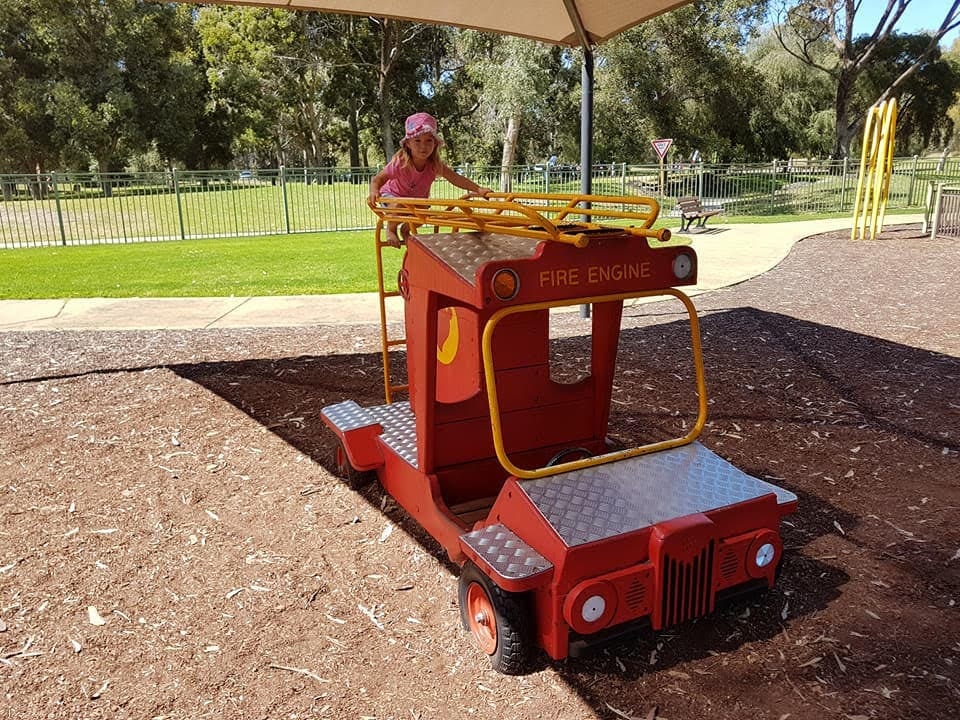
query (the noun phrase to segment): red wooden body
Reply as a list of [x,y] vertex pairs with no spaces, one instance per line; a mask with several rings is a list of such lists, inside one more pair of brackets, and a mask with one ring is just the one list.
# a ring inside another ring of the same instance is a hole
[[[696,255],[690,247],[652,247],[646,238],[607,229],[592,236],[587,247],[478,233],[451,233],[410,237],[399,284],[404,294],[409,391],[414,428],[409,454],[402,456],[377,423],[344,429],[325,415],[325,419],[342,440],[356,469],[375,469],[382,485],[443,547],[455,562],[472,561],[505,591],[530,593],[536,620],[536,641],[553,659],[567,656],[572,641],[631,621],[648,619],[654,630],[711,612],[719,591],[759,581],[771,585],[782,550],[778,529],[781,516],[795,509],[795,499],[784,502],[772,493],[722,507],[712,507],[590,542],[570,543],[496,458],[480,338],[493,313],[509,306],[658,290],[696,282]],[[504,448],[517,467],[543,468],[557,452],[574,447],[604,455],[623,300],[593,304],[591,327],[592,355],[590,375],[571,385],[551,381],[549,349],[549,310],[542,308],[507,316],[494,329],[491,344]],[[508,577],[464,539],[466,532],[502,525],[546,560],[547,569],[521,577]],[[603,597],[600,616],[585,621],[584,602]],[[752,559],[762,550],[775,555],[762,569]]]

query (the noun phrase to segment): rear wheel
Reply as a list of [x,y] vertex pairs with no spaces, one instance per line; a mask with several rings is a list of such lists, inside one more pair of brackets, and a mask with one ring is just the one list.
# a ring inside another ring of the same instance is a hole
[[343,479],[351,489],[356,490],[362,489],[372,481],[375,475],[372,471],[360,471],[354,468],[350,462],[344,445],[342,440],[338,440],[334,453],[334,466],[336,475]]
[[502,590],[496,585],[472,563],[467,563],[462,570],[459,582],[459,604],[464,628],[470,631],[480,648],[489,657],[492,669],[504,674],[513,675],[523,673],[528,663],[531,646],[530,632],[531,620],[524,596]]

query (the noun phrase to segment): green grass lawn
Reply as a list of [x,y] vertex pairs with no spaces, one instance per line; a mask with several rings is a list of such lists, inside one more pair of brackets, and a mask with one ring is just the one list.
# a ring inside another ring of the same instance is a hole
[[[0,250],[0,299],[102,297],[206,297],[352,293],[376,291],[377,283],[373,230],[255,236],[251,237],[34,248]],[[752,222],[770,223],[836,217],[849,217],[849,213],[819,213],[802,215],[718,216],[709,220],[708,226]],[[387,248],[384,253],[386,276],[392,284],[402,259],[402,252]],[[678,228],[679,219],[662,216],[656,226]],[[672,243],[687,243],[690,237],[676,233]],[[887,212],[889,216],[908,211],[895,210]]]
[[[163,297],[325,294],[375,291],[377,286],[375,251],[372,231],[353,231],[146,243],[33,248],[0,251],[0,298],[9,299],[92,297]],[[384,253],[387,278],[395,278],[403,254],[388,248]]]

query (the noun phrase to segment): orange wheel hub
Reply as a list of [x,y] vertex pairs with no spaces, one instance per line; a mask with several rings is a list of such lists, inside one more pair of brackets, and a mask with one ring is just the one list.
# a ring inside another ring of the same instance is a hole
[[467,593],[467,607],[470,630],[476,639],[482,651],[488,655],[493,655],[497,647],[497,627],[495,611],[487,593],[479,583],[470,583]]

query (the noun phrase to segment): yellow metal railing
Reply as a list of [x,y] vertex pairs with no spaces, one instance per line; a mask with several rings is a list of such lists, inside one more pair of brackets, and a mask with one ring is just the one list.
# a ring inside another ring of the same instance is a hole
[[[698,437],[706,421],[707,415],[706,386],[700,338],[699,324],[695,308],[690,298],[683,292],[673,288],[668,289],[536,303],[506,307],[493,314],[483,330],[482,349],[487,393],[495,452],[500,463],[507,472],[519,478],[533,479],[622,460],[628,458],[688,444]],[[599,303],[669,294],[680,300],[686,308],[689,315],[698,400],[698,418],[690,432],[681,437],[647,444],[638,447],[531,470],[518,467],[509,458],[505,449],[493,361],[492,338],[497,325],[501,320],[512,314],[572,305]]]
[[[493,192],[481,199],[380,198],[379,203],[369,205],[382,222],[406,224],[410,226],[431,226],[456,230],[469,229],[485,232],[497,232],[540,240],[567,243],[581,248],[588,246],[591,232],[612,228],[638,236],[664,241],[669,240],[671,234],[669,228],[651,229],[659,213],[659,204],[653,197],[527,193],[499,193]],[[614,221],[635,220],[639,225],[615,226],[601,223],[597,220]]]
[[[383,240],[384,226],[389,223],[405,224],[412,228],[419,226],[434,226],[434,233],[445,227],[457,231],[465,229],[500,233],[539,240],[567,243],[582,248],[589,244],[590,233],[611,228],[637,236],[665,241],[672,237],[669,228],[651,229],[660,212],[659,202],[652,197],[595,195],[555,193],[509,193],[491,192],[483,199],[380,198],[378,203],[367,203],[378,218],[375,236],[385,398],[387,403],[392,403],[394,394],[409,389],[407,384],[392,384],[389,352],[391,348],[406,344],[406,338],[389,338],[385,299],[399,295],[398,291],[386,289],[382,252],[384,247],[393,246]],[[639,223],[627,226],[603,224],[597,220]]]

